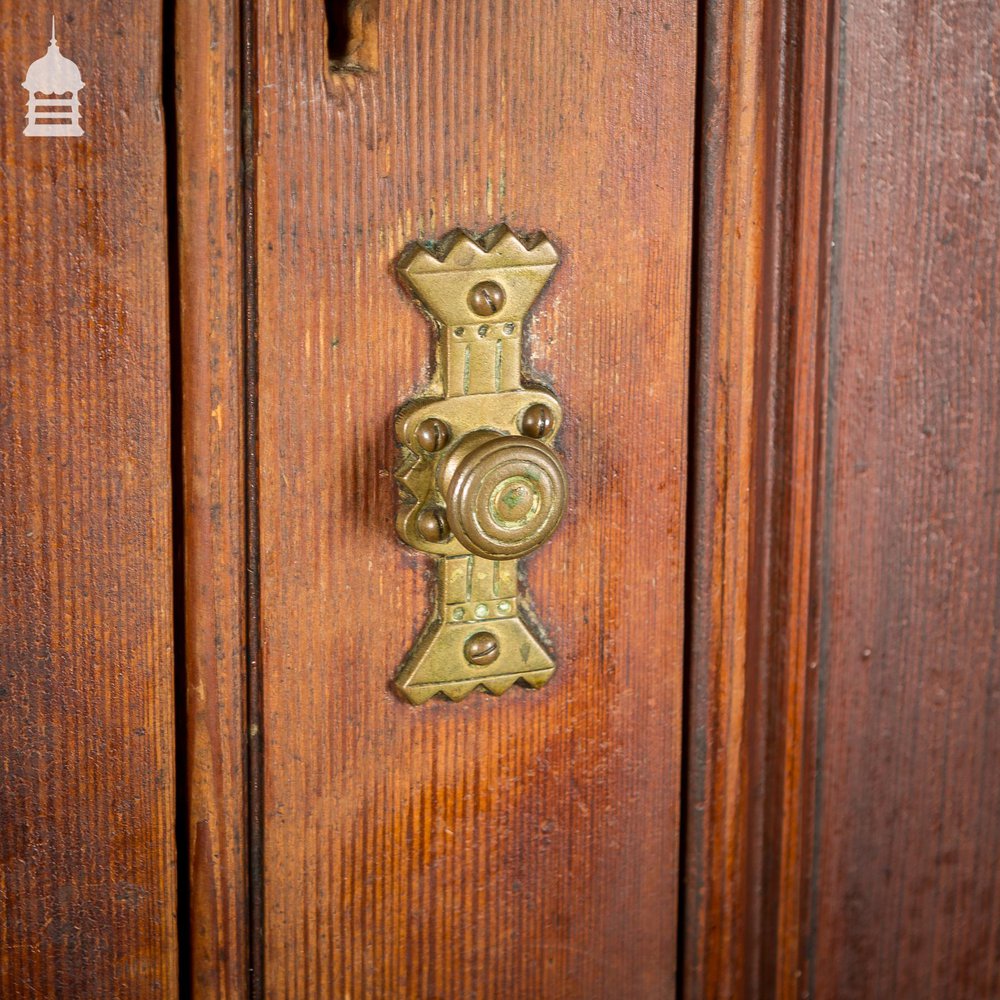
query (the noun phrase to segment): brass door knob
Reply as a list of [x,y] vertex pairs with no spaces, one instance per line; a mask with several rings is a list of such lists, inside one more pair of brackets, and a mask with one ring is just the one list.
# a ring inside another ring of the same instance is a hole
[[483,431],[466,435],[439,468],[441,491],[445,499],[448,524],[456,539],[473,554],[488,559],[513,560],[533,552],[551,536],[565,512],[567,487],[563,465],[550,447],[528,437]]

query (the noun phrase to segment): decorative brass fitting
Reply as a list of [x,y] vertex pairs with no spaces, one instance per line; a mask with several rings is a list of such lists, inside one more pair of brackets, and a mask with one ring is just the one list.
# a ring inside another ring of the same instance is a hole
[[551,445],[561,422],[561,405],[551,392],[521,385],[522,322],[558,262],[556,251],[543,233],[521,240],[506,226],[498,226],[478,241],[460,230],[449,235],[436,253],[414,245],[399,260],[398,271],[435,323],[439,334],[436,371],[427,394],[402,407],[395,426],[403,454],[396,475],[404,490],[396,528],[406,543],[439,559],[439,581],[434,615],[395,679],[396,689],[414,705],[441,693],[457,702],[478,687],[499,695],[519,681],[537,689],[551,677],[555,664],[519,614],[517,559],[535,550],[551,536],[564,514],[567,490],[562,464]]

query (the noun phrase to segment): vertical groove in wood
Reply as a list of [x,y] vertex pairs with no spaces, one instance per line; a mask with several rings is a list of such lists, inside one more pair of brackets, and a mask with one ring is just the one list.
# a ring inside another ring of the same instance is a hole
[[30,997],[171,998],[178,996],[174,776],[169,367],[166,212],[160,5],[125,1],[116,4],[78,5],[73,15],[55,17],[61,53],[79,64],[83,78],[81,137],[25,137],[21,83],[28,65],[45,54],[50,34],[49,13],[30,5],[6,5],[0,19],[0,48],[4,60],[5,112],[0,123],[0,573],[4,588],[0,626],[0,995],[11,1000]]
[[180,918],[190,921],[192,990],[194,997],[242,998],[247,994],[248,939],[246,818],[245,581],[243,291],[240,99],[239,9],[236,0],[179,0],[175,9],[179,257],[185,567],[186,702],[190,912]]
[[[379,72],[328,77],[321,3],[269,0],[259,5],[256,166],[260,307],[260,475],[267,991],[270,996],[605,997],[665,995],[673,989],[676,948],[688,321],[695,24],[693,7],[660,0],[635,5],[523,3],[381,3]],[[534,312],[527,336],[529,364],[552,379],[568,412],[561,439],[575,495],[564,529],[527,565],[531,592],[561,667],[546,690],[413,708],[393,699],[388,682],[429,612],[428,564],[394,542],[393,411],[427,378],[433,343],[426,323],[393,278],[393,262],[411,239],[439,237],[456,225],[482,230],[505,217],[517,229],[545,228],[563,251],[563,262]]]
[[261,565],[259,503],[259,359],[258,336],[259,319],[257,223],[257,68],[264,55],[257,47],[255,0],[240,0],[240,85],[243,251],[244,453],[245,473],[246,607],[247,833],[249,933],[247,978],[250,1000],[262,1000],[265,993],[264,908],[264,827],[263,776],[265,741],[263,703],[260,574]]
[[808,970],[808,933],[803,918],[812,852],[812,804],[814,765],[815,631],[814,584],[819,554],[814,516],[821,482],[820,454],[829,228],[830,143],[834,117],[828,98],[836,60],[835,10],[832,0],[777,5],[767,11],[764,50],[774,54],[767,79],[770,104],[768,206],[771,230],[765,245],[762,335],[757,356],[759,393],[754,448],[757,511],[751,549],[748,685],[750,780],[756,805],[750,818],[754,873],[750,902],[759,912],[756,936],[746,943],[754,963],[752,996],[800,997]]

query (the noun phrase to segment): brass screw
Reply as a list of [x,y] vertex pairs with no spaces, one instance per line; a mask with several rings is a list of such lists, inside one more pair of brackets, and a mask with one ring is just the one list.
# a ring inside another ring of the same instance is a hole
[[439,451],[449,443],[451,436],[450,429],[445,422],[437,418],[428,418],[419,424],[415,435],[417,443],[426,451],[430,453]]
[[421,511],[417,518],[417,530],[426,541],[433,542],[442,542],[448,538],[449,532],[445,513],[441,508],[429,507]]
[[499,642],[493,633],[483,631],[473,634],[466,642],[464,646],[464,654],[469,663],[476,666],[485,666],[491,664],[497,660],[500,650]]
[[554,419],[551,410],[544,404],[539,403],[529,406],[521,418],[521,432],[528,437],[538,439],[545,437],[552,430]]
[[470,308],[476,315],[485,317],[494,315],[503,309],[506,297],[503,287],[494,281],[483,281],[473,287],[468,296],[468,304]]

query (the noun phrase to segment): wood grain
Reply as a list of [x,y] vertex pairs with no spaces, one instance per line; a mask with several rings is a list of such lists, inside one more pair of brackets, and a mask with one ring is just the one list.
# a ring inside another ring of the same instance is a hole
[[[257,9],[256,185],[259,267],[260,519],[264,776],[265,980],[269,997],[671,997],[675,978],[682,664],[688,314],[695,64],[695,8],[677,3],[381,3],[377,72],[328,74],[322,3],[266,0]],[[543,229],[559,244],[564,261],[534,312],[529,333],[530,364],[556,387],[568,414],[560,440],[574,494],[565,526],[528,566],[528,584],[560,666],[546,690],[410,708],[391,696],[389,682],[429,611],[429,565],[394,540],[393,412],[429,375],[432,341],[426,322],[394,279],[393,263],[410,240],[438,238],[458,224],[479,231],[502,219],[521,230]]]
[[776,239],[781,220],[767,197],[772,168],[769,124],[774,101],[768,73],[778,46],[768,50],[767,19],[762,3],[726,2],[704,4],[698,211],[696,327],[692,374],[692,431],[687,608],[688,650],[684,930],[684,995],[708,998],[752,996],[760,914],[758,841],[753,837],[754,796],[750,795],[755,763],[753,701],[749,696],[752,648],[750,574],[758,479],[755,461],[755,426],[759,404],[757,349],[767,340],[763,328],[772,318],[765,308],[768,285],[764,276],[768,240]]
[[998,298],[1000,187],[1000,7],[939,0],[924,4],[842,2],[840,6],[840,50],[827,407],[823,444],[825,479],[821,511],[822,577],[817,583],[819,617],[815,890],[808,927],[813,963],[805,987],[815,997],[981,998],[1000,995],[1000,771],[1000,645],[1000,302]]
[[754,756],[751,779],[758,805],[754,821],[759,853],[754,881],[762,909],[754,951],[756,997],[801,997],[810,948],[808,915],[813,843],[817,629],[815,601],[821,570],[816,515],[822,480],[821,445],[829,288],[830,209],[835,118],[829,92],[837,67],[836,8],[832,0],[811,0],[771,9],[766,48],[782,56],[771,64],[772,159],[768,214],[772,220],[766,262],[765,321],[758,351],[758,377],[761,388],[756,424],[757,512],[752,553],[750,668]]
[[182,391],[186,705],[189,897],[191,991],[194,997],[239,998],[248,990],[248,893],[245,656],[245,519],[242,207],[239,12],[236,0],[182,0],[175,7],[179,331]]
[[694,362],[688,607],[689,655],[684,982],[688,996],[764,998],[799,995],[804,956],[803,911],[811,833],[815,618],[810,605],[817,553],[813,516],[819,482],[819,434],[826,293],[830,178],[828,90],[835,53],[829,0],[762,4],[726,1],[704,5],[695,358]]
[[0,568],[4,589],[0,625],[0,996],[21,997],[154,998],[177,997],[170,467],[166,212],[160,4],[123,1],[77,5],[76,14],[56,17],[61,52],[80,64],[84,137],[24,137],[23,73],[46,51],[50,30],[49,10],[27,12],[8,4],[0,19],[7,105],[0,128]]

